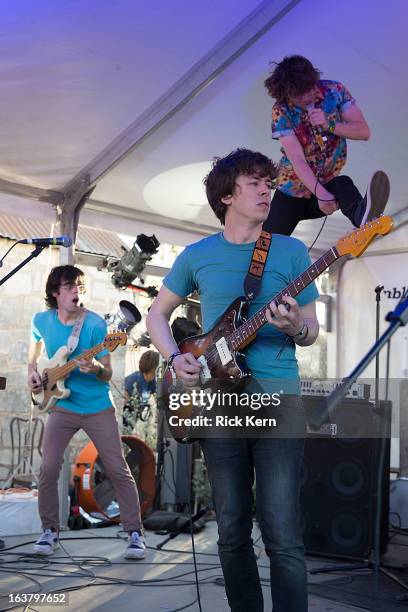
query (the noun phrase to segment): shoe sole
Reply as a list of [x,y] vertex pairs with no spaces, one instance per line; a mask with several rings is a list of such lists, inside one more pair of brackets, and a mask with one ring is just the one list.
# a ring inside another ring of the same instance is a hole
[[52,549],[48,552],[46,552],[43,550],[36,550],[36,548],[34,545],[34,553],[43,556],[49,556],[51,555],[59,548],[59,544],[55,544]]
[[47,552],[43,550],[38,550],[34,549],[34,553],[38,555],[45,556],[49,556],[53,554],[54,553],[54,549]]
[[362,220],[360,225],[364,225],[367,222],[379,217],[383,213],[389,197],[390,191],[390,183],[387,174],[382,171],[376,171],[373,175],[369,183],[369,188],[367,194],[367,205],[366,212]]
[[131,560],[138,559],[144,559],[145,557],[145,552],[143,555],[139,556],[134,555],[130,554],[125,554],[124,557],[126,559],[133,559]]

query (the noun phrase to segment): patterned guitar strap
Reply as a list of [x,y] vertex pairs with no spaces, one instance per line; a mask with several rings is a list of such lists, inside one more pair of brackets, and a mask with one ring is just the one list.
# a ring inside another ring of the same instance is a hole
[[255,244],[251,259],[250,266],[244,281],[244,290],[246,298],[250,301],[257,297],[259,293],[261,285],[261,282],[265,267],[272,239],[272,236],[268,231],[262,230],[260,235]]
[[[245,295],[248,301],[251,301],[257,297],[260,291],[262,279],[269,252],[272,239],[272,235],[263,229],[255,244],[249,268],[246,276],[244,280],[244,289]],[[242,406],[241,410],[245,411]]]

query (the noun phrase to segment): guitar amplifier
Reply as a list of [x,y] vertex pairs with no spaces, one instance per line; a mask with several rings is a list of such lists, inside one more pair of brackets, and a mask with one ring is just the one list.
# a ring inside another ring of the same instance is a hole
[[[385,552],[388,534],[389,479],[390,457],[390,428],[391,402],[381,402],[378,410],[367,400],[349,398],[344,400],[336,414],[336,435],[322,431],[306,439],[302,479],[301,499],[305,546],[307,554],[360,559],[369,559],[374,546],[377,499],[380,495],[380,551]],[[320,397],[306,396],[302,398],[307,413],[315,411],[321,401]],[[377,484],[381,474],[382,486],[379,493]],[[325,423],[326,428],[335,424]]]
[[[315,379],[301,379],[301,394],[308,396],[330,396],[338,387],[342,385],[342,381],[334,379],[329,380]],[[369,400],[371,396],[371,384],[356,382],[350,388],[345,397],[347,398],[362,399]]]
[[[327,411],[327,416],[318,432],[310,431],[307,436],[314,437],[324,435],[350,439],[369,438],[377,438],[389,435],[391,424],[390,409],[386,411],[385,407],[391,402],[380,401],[381,408],[377,411],[374,406],[374,403],[366,399],[358,399],[351,397],[346,397],[339,404],[331,416]],[[317,396],[303,395],[302,400],[306,415],[306,422],[312,422],[315,414],[325,403],[325,396]]]

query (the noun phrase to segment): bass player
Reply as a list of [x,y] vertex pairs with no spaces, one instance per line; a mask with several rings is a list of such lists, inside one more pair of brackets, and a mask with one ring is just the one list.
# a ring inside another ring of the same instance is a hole
[[[272,298],[311,264],[306,248],[298,239],[276,234],[272,238],[259,293],[250,303],[250,315],[268,303],[266,318],[269,324],[264,326],[247,352],[247,362],[257,383],[269,390],[274,380],[279,380],[279,387],[291,388],[291,393],[283,397],[280,414],[285,415],[285,406],[293,407],[297,422],[283,433],[279,431],[279,423],[275,434],[256,437],[249,434],[219,436],[215,428],[200,440],[208,470],[216,511],[219,536],[218,546],[229,606],[235,612],[261,612],[263,608],[263,595],[251,537],[253,501],[252,489],[256,474],[256,508],[263,541],[270,561],[271,593],[275,612],[305,612],[307,608],[307,584],[299,505],[300,475],[303,456],[305,421],[300,395],[298,367],[295,355],[296,345],[307,346],[314,343],[320,331],[314,303],[319,294],[313,282],[295,299],[287,296],[282,304],[276,305]],[[210,330],[233,300],[243,293],[244,279],[250,265],[252,253],[270,209],[272,183],[277,173],[275,165],[263,154],[244,149],[238,149],[225,157],[216,159],[210,172],[204,180],[208,201],[225,230],[186,247],[176,260],[148,314],[147,325],[151,339],[168,363],[175,376],[189,386],[197,385],[202,364],[190,353],[180,353],[171,333],[169,321],[171,314],[194,289],[200,294],[204,332]]]
[[[108,383],[112,375],[109,351],[104,350],[91,360],[77,359],[77,366],[66,380],[65,385],[70,392],[69,396],[58,400],[49,412],[45,429],[39,480],[38,503],[43,532],[34,546],[34,552],[40,555],[50,555],[58,548],[59,506],[57,484],[65,450],[70,440],[78,430],[83,429],[95,445],[109,477],[113,484],[119,506],[123,528],[129,533],[125,557],[131,559],[142,559],[145,555],[145,544],[142,529],[139,498],[136,485],[124,458],[117,422]],[[102,342],[107,334],[106,322],[97,314],[82,307],[80,297],[86,290],[84,273],[78,268],[70,265],[63,265],[52,269],[46,282],[45,299],[48,309],[33,316],[28,368],[28,385],[34,395],[41,393],[43,381],[36,367],[43,349],[50,359],[63,346],[68,346],[69,359],[75,359],[85,351]]]

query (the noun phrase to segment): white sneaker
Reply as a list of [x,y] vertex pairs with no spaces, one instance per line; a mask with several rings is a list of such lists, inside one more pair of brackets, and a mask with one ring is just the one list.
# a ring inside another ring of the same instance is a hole
[[128,545],[125,554],[125,558],[130,559],[143,559],[146,553],[145,538],[135,531],[128,536]]
[[33,549],[36,554],[45,555],[51,555],[55,550],[59,548],[58,534],[50,529],[46,529],[36,542]]

